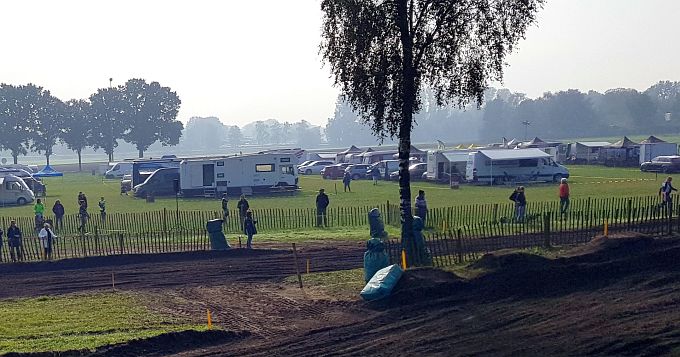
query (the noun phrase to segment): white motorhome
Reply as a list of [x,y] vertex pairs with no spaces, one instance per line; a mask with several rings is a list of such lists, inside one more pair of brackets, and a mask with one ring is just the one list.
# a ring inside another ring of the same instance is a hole
[[117,163],[107,171],[106,170],[105,177],[108,178],[121,178],[125,175],[132,174],[133,166],[133,161],[123,161],[118,163]]
[[481,150],[469,154],[466,170],[466,179],[472,182],[494,184],[525,182],[558,182],[563,178],[569,177],[569,172],[567,168],[556,163],[550,154],[536,148],[528,149],[488,150]]
[[219,197],[226,193],[231,195],[248,194],[259,192],[269,192],[275,189],[298,189],[298,178],[295,166],[297,158],[293,153],[277,153],[250,154],[218,157],[196,158],[190,158],[183,160],[180,164],[180,187],[182,195],[186,197],[196,196],[211,197]]
[[4,205],[7,204],[14,204],[23,205],[34,201],[35,197],[34,193],[33,193],[22,179],[13,175],[8,175],[0,178],[0,203]]

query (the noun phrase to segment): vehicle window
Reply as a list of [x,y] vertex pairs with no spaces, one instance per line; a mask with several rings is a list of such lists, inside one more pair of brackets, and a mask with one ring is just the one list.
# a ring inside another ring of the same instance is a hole
[[274,164],[257,164],[256,167],[256,172],[273,172],[274,170]]
[[224,161],[218,161],[216,164],[216,166],[224,166]]
[[282,174],[294,175],[294,170],[293,166],[289,165],[281,165],[280,168]]
[[522,159],[520,160],[519,161],[519,167],[536,167],[538,164],[538,160],[536,159]]
[[112,170],[119,170],[120,168],[120,164],[117,164],[113,166]]

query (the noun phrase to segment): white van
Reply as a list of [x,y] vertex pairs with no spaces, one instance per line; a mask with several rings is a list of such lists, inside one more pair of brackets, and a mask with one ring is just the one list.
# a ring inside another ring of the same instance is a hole
[[123,161],[116,164],[104,174],[106,178],[121,178],[125,175],[132,174],[133,165],[133,161]]
[[28,187],[24,181],[19,177],[11,175],[0,177],[0,204],[14,204],[23,205],[34,201],[35,197],[34,193]]
[[496,185],[507,183],[528,182],[558,182],[563,178],[569,178],[569,172],[567,168],[556,163],[551,155],[535,148],[528,149],[515,149],[481,150],[469,154],[466,170],[466,179],[471,182],[484,183]]

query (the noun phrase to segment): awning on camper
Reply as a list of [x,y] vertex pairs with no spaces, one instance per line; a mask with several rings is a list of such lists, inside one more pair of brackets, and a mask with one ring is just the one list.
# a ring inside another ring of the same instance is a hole
[[499,150],[484,150],[478,151],[482,154],[492,160],[513,160],[524,159],[543,158],[547,158],[552,156],[545,152],[535,148],[530,148],[528,149]]
[[443,152],[442,155],[450,162],[467,162],[469,154],[470,153],[466,151],[464,152]]

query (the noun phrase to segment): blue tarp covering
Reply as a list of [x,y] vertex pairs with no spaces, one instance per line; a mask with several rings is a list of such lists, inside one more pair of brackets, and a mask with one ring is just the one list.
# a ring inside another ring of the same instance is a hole
[[402,275],[403,271],[398,265],[392,265],[381,269],[375,274],[366,285],[361,292],[360,295],[364,300],[369,301],[377,300],[389,296],[392,290],[397,284]]
[[33,174],[34,177],[58,177],[63,176],[63,173],[55,170],[49,165],[46,165],[43,169]]

